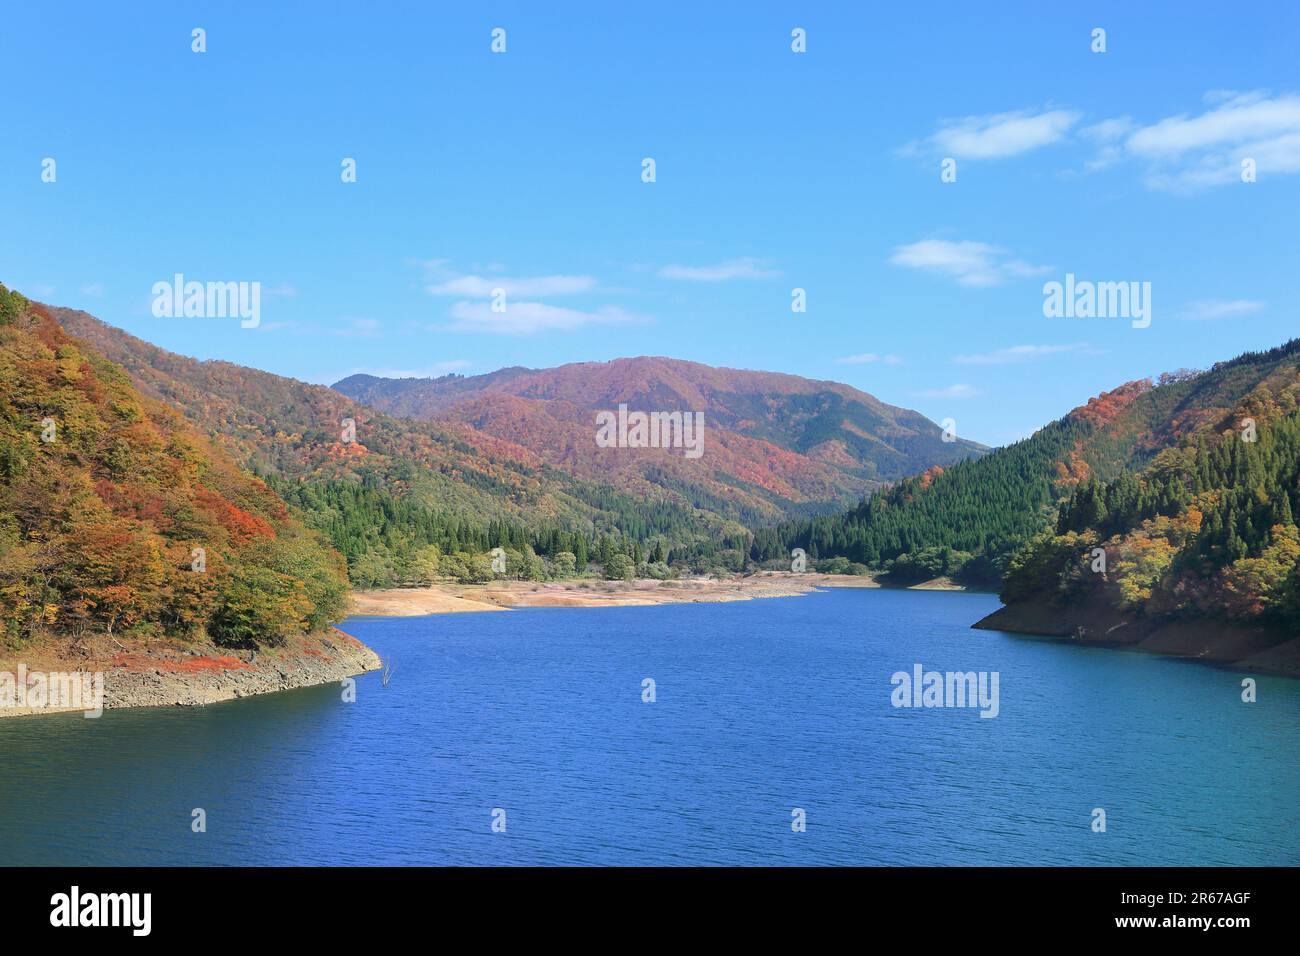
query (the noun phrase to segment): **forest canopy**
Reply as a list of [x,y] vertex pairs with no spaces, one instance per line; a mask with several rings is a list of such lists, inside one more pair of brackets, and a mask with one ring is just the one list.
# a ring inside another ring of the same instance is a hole
[[263,482],[242,472],[175,412],[138,393],[126,372],[66,334],[43,308],[0,285],[0,638],[12,646],[49,633],[76,635],[91,630],[136,636],[209,637],[219,643],[240,646],[278,644],[289,634],[321,629],[345,615],[347,583],[343,561],[320,535],[304,527]]

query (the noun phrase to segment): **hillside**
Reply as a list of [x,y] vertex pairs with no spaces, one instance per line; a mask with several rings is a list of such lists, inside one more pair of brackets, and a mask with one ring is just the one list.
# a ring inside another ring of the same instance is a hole
[[0,286],[0,643],[5,649],[81,640],[97,634],[128,641],[181,640],[235,647],[281,646],[292,636],[320,631],[344,615],[347,584],[341,559],[322,538],[302,526],[263,482],[249,476],[178,413],[139,393],[123,370],[65,332],[43,308]]
[[1057,520],[1059,503],[1081,485],[1114,480],[1148,466],[1165,450],[1220,428],[1263,394],[1288,395],[1300,363],[1295,342],[1267,353],[1246,355],[1202,373],[1182,372],[1127,384],[1095,398],[1022,441],[975,460],[905,480],[843,514],[790,523],[756,533],[750,557],[760,562],[784,559],[796,546],[821,559],[837,556],[875,568],[888,568],[901,581],[956,574],[975,584],[997,585],[1011,556],[1029,539],[1051,528]]
[[[474,556],[497,546],[546,555],[574,553],[585,567],[587,555],[618,553],[642,557],[657,546],[681,560],[708,566],[723,548],[741,553],[747,545],[746,509],[732,501],[693,498],[669,486],[643,482],[632,490],[578,477],[552,466],[528,448],[460,422],[417,422],[380,413],[334,390],[221,361],[200,361],[163,350],[80,311],[52,308],[51,312],[68,332],[90,343],[126,370],[139,390],[175,408],[279,493],[308,525],[325,533],[346,557],[353,583],[366,588],[427,581],[436,554]],[[349,419],[355,433],[344,434]]]
[[[775,373],[719,368],[659,356],[565,365],[541,370],[510,368],[480,376],[390,380],[358,375],[337,382],[333,388],[383,411],[427,420],[460,423],[528,448],[551,465],[588,480],[599,480],[639,493],[648,485],[672,489],[754,526],[790,515],[818,513],[933,465],[946,465],[984,453],[988,449],[971,441],[943,442],[941,428],[916,412],[891,406],[846,385]],[[630,410],[699,412],[706,424],[706,452],[696,461],[664,449],[598,448],[593,440],[595,414],[622,405]]]
[[1229,403],[1201,408],[1194,427],[1137,473],[1125,472],[1108,481],[1092,478],[1077,484],[1060,507],[1053,529],[1035,538],[1010,561],[1002,597],[1012,607],[1037,604],[1053,607],[1058,620],[1092,633],[1100,620],[1121,620],[1130,632],[1142,634],[1167,621],[1210,619],[1293,634],[1300,629],[1300,469],[1300,339],[1270,352],[1251,354],[1218,366],[1203,377],[1202,389],[1215,386]]
[[[62,326],[126,369],[139,389],[177,409],[279,493],[309,525],[326,533],[346,557],[354,584],[371,587],[427,581],[433,554],[473,556],[497,546],[547,557],[572,552],[581,570],[589,556],[623,553],[639,565],[654,555],[688,568],[739,567],[749,543],[749,528],[796,514],[822,512],[881,483],[853,462],[831,464],[757,436],[715,397],[706,414],[724,416],[736,429],[707,424],[707,455],[692,461],[676,449],[600,449],[594,444],[592,412],[572,402],[574,365],[559,379],[525,369],[507,369],[484,376],[433,380],[450,405],[437,420],[417,421],[374,410],[366,401],[411,411],[387,394],[402,384],[372,378],[358,397],[230,363],[194,360],[153,346],[83,312],[53,308]],[[933,450],[945,460],[981,451],[981,446],[942,443],[936,426],[916,414],[892,408],[845,387],[762,373],[726,373],[690,363],[671,363],[720,386],[733,375],[745,380],[777,382],[794,396],[807,392],[807,401],[848,403],[863,427],[871,414],[882,432],[892,430],[891,461]],[[644,374],[628,392],[615,392],[605,365],[592,394],[648,402]],[[673,379],[672,402],[697,401],[678,377]],[[800,426],[807,442],[816,431],[810,419]],[[825,441],[815,454],[836,458]],[[535,397],[547,381],[551,398]],[[355,425],[355,435],[342,432],[347,419]]]

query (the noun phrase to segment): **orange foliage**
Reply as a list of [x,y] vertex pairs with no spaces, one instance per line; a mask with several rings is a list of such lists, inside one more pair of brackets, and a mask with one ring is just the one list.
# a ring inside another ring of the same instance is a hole
[[247,512],[210,490],[200,488],[195,495],[197,502],[214,516],[215,520],[230,533],[233,543],[244,544],[256,537],[275,537],[275,532],[271,524],[261,517]]
[[921,489],[929,488],[935,478],[944,473],[944,468],[940,466],[936,465],[924,471],[920,476],[919,480]]
[[1153,388],[1150,379],[1127,383],[1110,392],[1104,392],[1088,401],[1086,405],[1074,411],[1072,415],[1096,426],[1101,427],[1116,420],[1125,408],[1139,396]]

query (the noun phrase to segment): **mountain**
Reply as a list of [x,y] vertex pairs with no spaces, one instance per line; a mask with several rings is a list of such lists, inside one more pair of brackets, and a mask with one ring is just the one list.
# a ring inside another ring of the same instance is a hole
[[161,402],[140,393],[122,369],[61,329],[47,310],[0,286],[0,649],[9,650],[51,637],[79,640],[89,632],[127,640],[209,640],[228,646],[282,646],[288,636],[316,632],[343,616],[347,584],[341,559],[321,537],[305,528],[263,482],[246,474],[202,433]]
[[[586,480],[601,481],[638,494],[664,488],[751,526],[793,515],[822,512],[857,499],[884,484],[935,465],[948,465],[986,453],[986,447],[967,440],[944,441],[942,429],[919,413],[892,406],[847,385],[775,373],[719,368],[659,356],[565,365],[549,369],[506,368],[486,375],[394,380],[356,374],[333,385],[335,389],[363,403],[393,414],[443,423],[459,423],[527,448],[551,465]],[[600,448],[596,441],[596,414],[624,406],[630,411],[701,413],[705,431],[704,453],[694,459],[673,448]]]
[[[124,368],[141,391],[172,406],[279,493],[309,526],[324,532],[346,557],[353,583],[363,587],[426,581],[430,545],[444,555],[473,556],[498,546],[550,556],[567,551],[581,557],[623,553],[639,564],[654,553],[695,569],[741,566],[751,527],[795,514],[824,511],[881,483],[854,464],[833,465],[746,433],[734,410],[725,414],[736,428],[707,427],[705,456],[686,460],[680,450],[597,448],[591,414],[566,397],[535,398],[544,375],[518,367],[468,379],[457,376],[436,380],[450,412],[434,420],[415,420],[377,411],[366,402],[387,403],[384,380],[367,379],[365,398],[220,361],[198,361],[163,350],[77,310],[50,309],[63,327]],[[730,375],[780,383],[790,395],[779,401],[844,405],[849,426],[864,432],[870,421],[894,443],[847,434],[896,462],[932,447],[943,460],[983,451],[981,445],[941,442],[936,426],[915,413],[893,409],[847,387],[759,373],[727,373],[685,363],[668,363],[723,383]],[[573,395],[576,365],[550,380]],[[809,449],[816,447],[812,416],[798,423]],[[501,390],[528,377],[535,383],[523,396]],[[776,434],[790,425],[761,425]],[[826,441],[815,453],[832,458]],[[621,393],[638,402],[645,391]],[[613,379],[603,377],[601,395]],[[722,417],[722,403],[709,406]]]
[[721,549],[747,547],[747,527],[725,514],[707,509],[666,488],[646,485],[633,494],[597,480],[580,479],[550,465],[530,449],[459,422],[418,422],[382,414],[334,390],[222,361],[201,361],[168,352],[77,310],[50,308],[61,326],[125,369],[140,391],[177,409],[246,468],[263,477],[312,526],[327,534],[347,559],[354,585],[385,586],[427,580],[427,545],[445,554],[480,554],[495,546],[593,554],[607,548],[634,555],[636,543],[657,539],[683,559],[705,558]]
[[1059,509],[1054,528],[1030,541],[1011,561],[1001,593],[1012,617],[1021,617],[1021,605],[1050,609],[1058,625],[1079,619],[1083,632],[1124,627],[1127,633],[1144,635],[1161,622],[1208,619],[1273,629],[1293,635],[1300,629],[1300,470],[1300,339],[1269,352],[1248,354],[1218,366],[1198,379],[1195,395],[1213,394],[1214,401],[1201,403],[1189,429],[1144,468],[1105,480],[1091,477],[1075,485]]
[[804,548],[813,558],[837,558],[891,571],[900,580],[964,574],[969,581],[997,585],[1010,559],[1027,541],[1057,524],[1059,505],[1081,485],[1116,480],[1144,469],[1164,452],[1225,428],[1234,416],[1244,415],[1262,395],[1292,395],[1299,362],[1295,341],[1271,352],[1245,355],[1201,373],[1183,371],[1128,383],[1097,397],[1024,440],[980,458],[906,479],[842,514],[792,522],[756,532],[750,555],[756,561],[788,560],[791,548]]

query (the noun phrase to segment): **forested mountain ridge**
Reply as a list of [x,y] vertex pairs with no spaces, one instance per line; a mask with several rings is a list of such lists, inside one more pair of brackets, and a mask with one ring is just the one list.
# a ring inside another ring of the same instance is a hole
[[343,562],[324,539],[303,527],[264,483],[248,475],[175,411],[139,392],[122,369],[64,331],[45,309],[0,286],[0,643],[10,648],[51,636],[76,638],[87,632],[142,638],[210,639],[229,646],[278,645],[289,635],[316,631],[344,616],[347,584]]
[[1002,596],[1010,604],[1044,598],[1066,604],[1088,603],[1153,618],[1203,617],[1300,629],[1300,466],[1300,339],[1269,352],[1246,355],[1206,374],[1233,382],[1234,406],[1206,410],[1197,426],[1138,473],[1125,472],[1110,480],[1089,479],[1076,485],[1059,509],[1054,528],[1034,539],[1010,561]]
[[496,546],[580,555],[615,552],[643,557],[658,545],[682,559],[704,560],[723,548],[743,553],[749,536],[745,525],[709,507],[723,502],[694,501],[670,488],[646,485],[634,494],[596,480],[579,479],[551,466],[528,449],[458,422],[419,422],[379,413],[334,390],[222,361],[200,361],[163,350],[78,310],[50,309],[63,327],[122,366],[142,391],[173,406],[228,449],[236,460],[265,479],[298,510],[306,523],[327,533],[345,557],[357,586],[389,586],[427,579],[429,545],[444,554],[478,555]]
[[[335,389],[388,412],[434,421],[461,422],[529,447],[553,465],[577,475],[633,489],[649,484],[696,489],[700,495],[745,503],[746,513],[737,517],[753,525],[851,500],[890,481],[935,465],[946,465],[987,452],[984,446],[966,440],[944,441],[941,427],[917,412],[892,406],[847,385],[778,373],[719,368],[671,358],[645,356],[538,369],[509,368],[481,376],[391,380],[359,375],[335,383]],[[591,438],[595,413],[622,405],[633,411],[678,410],[702,413],[707,429],[707,461],[687,461],[647,449],[614,456],[596,453]]]
[[[574,552],[578,558],[621,552],[638,565],[657,554],[685,567],[741,569],[749,543],[749,528],[795,514],[821,511],[879,482],[748,435],[707,425],[705,465],[684,458],[680,449],[597,448],[591,413],[562,398],[527,398],[485,388],[538,374],[518,368],[443,384],[462,398],[456,414],[434,422],[395,418],[334,390],[219,361],[202,362],[163,350],[78,311],[54,308],[51,312],[70,331],[125,368],[142,391],[172,405],[273,486],[311,526],[326,532],[347,558],[354,583],[367,587],[427,580],[429,545],[443,554],[479,554],[495,546],[547,556]],[[947,456],[978,453],[981,446],[941,443]],[[345,438],[344,423],[350,421],[356,431]],[[938,429],[921,418],[916,428]]]
[[843,514],[794,522],[756,532],[750,556],[756,561],[780,560],[797,546],[816,558],[841,557],[870,567],[890,569],[902,581],[949,574],[988,586],[998,584],[1010,558],[1027,541],[1056,524],[1058,504],[1083,482],[1108,481],[1143,468],[1165,449],[1215,429],[1248,406],[1259,388],[1287,394],[1298,369],[1297,346],[1294,342],[1269,352],[1247,354],[1200,373],[1184,371],[1127,384],[1097,397],[1029,437],[978,459],[906,479]]

